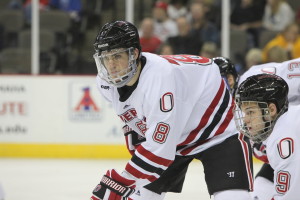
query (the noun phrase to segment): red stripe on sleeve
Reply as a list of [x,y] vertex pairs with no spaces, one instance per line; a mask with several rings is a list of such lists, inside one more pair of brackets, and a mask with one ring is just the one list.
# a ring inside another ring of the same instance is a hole
[[222,123],[219,127],[214,136],[221,135],[219,134],[223,133],[228,126],[231,121],[233,117],[233,109],[234,105],[234,101],[232,98],[232,102],[230,107],[225,118]]
[[143,156],[149,160],[160,165],[162,165],[166,167],[168,167],[173,161],[174,160],[170,160],[157,156],[151,152],[147,150],[143,147],[143,144],[141,144],[137,149],[138,152]]
[[205,112],[199,123],[197,127],[192,131],[191,132],[184,142],[181,143],[177,146],[182,146],[188,144],[195,139],[200,130],[206,125],[210,117],[220,100],[224,91],[224,87],[225,85],[223,80],[222,79],[220,87],[215,97]]
[[135,177],[139,179],[146,179],[150,181],[151,182],[155,181],[156,180],[158,179],[156,177],[152,175],[148,175],[141,172],[132,166],[128,163],[127,164],[125,168],[125,170]]

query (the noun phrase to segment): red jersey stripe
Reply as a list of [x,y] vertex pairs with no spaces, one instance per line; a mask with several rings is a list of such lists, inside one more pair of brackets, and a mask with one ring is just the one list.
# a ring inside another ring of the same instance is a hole
[[249,188],[250,191],[253,191],[253,178],[251,169],[250,164],[249,155],[249,151],[248,146],[244,139],[245,136],[243,134],[239,133],[239,137],[237,138],[240,140],[242,147],[242,148],[244,152],[245,160],[246,170],[248,174]]
[[219,135],[224,132],[226,128],[227,128],[233,117],[233,109],[234,105],[234,101],[232,98],[232,102],[230,107],[225,118],[222,123],[219,127],[214,136],[212,137]]
[[207,139],[202,141],[198,143],[197,143],[194,145],[188,148],[181,151],[180,154],[184,156],[191,152],[193,150],[200,145],[201,145],[209,141],[211,139]]
[[224,92],[224,85],[225,87],[224,81],[221,81],[221,84],[217,93],[215,97],[211,103],[208,107],[208,108],[205,112],[199,123],[197,127],[192,131],[191,132],[184,142],[181,143],[177,146],[182,146],[188,144],[194,140],[198,134],[199,132],[207,123],[214,110],[218,104]]
[[156,177],[152,175],[148,175],[141,172],[132,166],[131,167],[130,163],[126,163],[128,164],[126,165],[125,170],[135,177],[139,179],[146,179],[150,181],[151,182],[155,181],[156,180],[158,179]]
[[232,99],[231,105],[228,111],[227,112],[226,116],[222,123],[219,127],[214,136],[210,138],[195,144],[195,145],[183,150],[183,151],[180,152],[181,155],[186,155],[190,153],[192,151],[197,147],[205,143],[215,136],[222,134],[228,126],[231,121],[233,117],[233,113],[232,110],[234,106],[234,100]]
[[160,165],[167,167],[174,161],[172,160],[170,160],[157,156],[151,152],[147,150],[142,146],[144,144],[141,144],[137,149],[138,152],[143,156],[149,160]]

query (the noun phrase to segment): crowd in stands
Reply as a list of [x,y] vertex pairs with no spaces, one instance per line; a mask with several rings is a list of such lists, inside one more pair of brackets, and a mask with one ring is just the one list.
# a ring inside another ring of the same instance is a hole
[[[135,23],[139,28],[142,51],[160,54],[189,54],[198,55],[210,58],[220,56],[222,23],[221,25],[222,0],[144,0],[135,2]],[[239,40],[231,39],[230,44],[235,44],[239,50],[231,52],[230,57],[236,64],[238,72],[242,73],[254,64],[269,62],[277,62],[300,57],[300,2],[293,0],[231,0],[230,21],[230,31],[245,38],[245,48]],[[55,55],[55,66],[49,67],[49,60],[53,58],[47,54],[41,55],[42,62],[41,73],[54,74],[58,73],[67,74],[96,74],[96,68],[92,58],[93,52],[93,41],[100,27],[107,21],[125,18],[125,1],[121,0],[40,0],[40,13],[57,10],[68,14],[70,21],[66,34],[55,32],[55,41],[60,41],[59,44],[55,44],[51,50],[51,55]],[[2,0],[0,10],[17,10],[23,13],[24,26],[15,33],[7,31],[0,13],[0,70],[2,69],[1,62],[1,53],[8,48],[20,48],[18,33],[31,27],[31,0]],[[6,73],[3,69],[0,73]]]

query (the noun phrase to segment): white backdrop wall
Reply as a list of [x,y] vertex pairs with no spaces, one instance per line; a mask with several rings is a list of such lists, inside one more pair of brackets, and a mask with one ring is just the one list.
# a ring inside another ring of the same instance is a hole
[[40,144],[83,145],[124,145],[124,140],[121,128],[123,124],[111,108],[111,104],[101,97],[97,90],[95,80],[95,76],[44,76],[0,75],[0,156],[5,154],[1,148],[4,144]]

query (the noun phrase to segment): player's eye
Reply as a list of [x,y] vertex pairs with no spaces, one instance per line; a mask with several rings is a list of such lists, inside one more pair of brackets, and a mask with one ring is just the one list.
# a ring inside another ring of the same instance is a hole
[[122,55],[120,54],[115,54],[114,56],[113,54],[113,59],[116,60],[121,59]]
[[248,110],[246,113],[246,115],[251,116],[256,113],[252,110]]
[[104,56],[106,57],[103,57],[104,62],[105,61],[109,61],[109,57],[108,56]]

